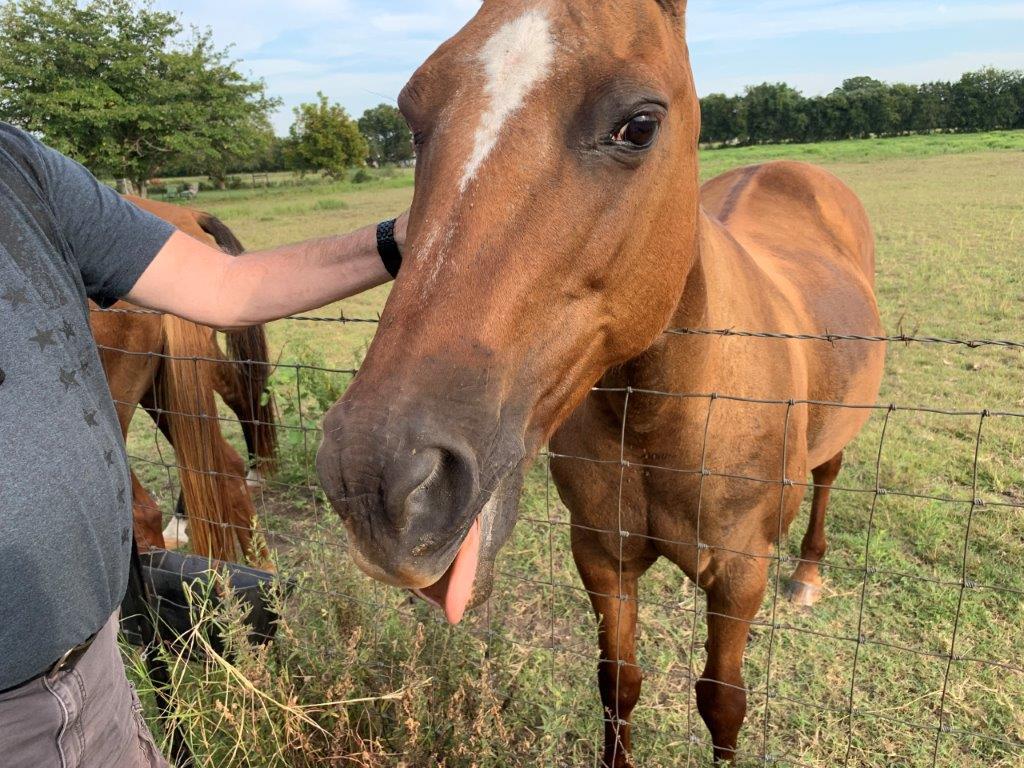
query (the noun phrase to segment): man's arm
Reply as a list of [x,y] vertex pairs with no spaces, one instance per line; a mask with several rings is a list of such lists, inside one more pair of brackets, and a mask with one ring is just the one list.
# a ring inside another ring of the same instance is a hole
[[[344,236],[333,237],[232,257],[181,232],[174,233],[125,297],[130,301],[148,308],[168,312],[202,324],[224,329],[246,327],[317,308],[383,284],[390,280],[377,249],[376,228],[371,226]],[[404,239],[407,218],[403,215],[397,222],[395,237],[400,246]]]
[[[87,169],[20,130],[0,122],[0,148],[17,158],[27,177],[37,181],[40,193],[51,208],[59,241],[65,243],[80,272],[87,297],[106,307],[124,297],[145,307],[176,314],[199,323],[227,329],[247,326],[312,309],[387,282],[391,278],[377,250],[376,235],[372,227],[344,236],[309,242],[235,258],[175,230],[170,224],[132,204],[95,179]],[[406,222],[404,215],[398,220],[393,237],[401,245],[404,241]],[[392,271],[398,269],[394,252],[385,250]]]

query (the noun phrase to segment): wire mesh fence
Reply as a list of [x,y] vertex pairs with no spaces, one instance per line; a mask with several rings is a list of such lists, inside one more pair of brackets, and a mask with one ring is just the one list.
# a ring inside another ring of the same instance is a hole
[[[344,530],[317,485],[313,462],[323,413],[342,393],[359,366],[336,367],[305,348],[290,360],[287,345],[281,359],[270,361],[282,445],[279,470],[251,491],[255,520],[279,571],[298,585],[284,612],[288,653],[261,660],[267,675],[305,681],[287,689],[296,701],[345,699],[342,705],[316,704],[306,713],[325,733],[274,746],[279,764],[421,765],[426,760],[454,765],[601,765],[603,727],[626,724],[618,705],[602,708],[594,673],[600,664],[612,669],[617,686],[641,673],[644,687],[632,719],[634,756],[638,765],[710,765],[712,741],[697,709],[693,690],[703,679],[707,619],[718,615],[749,626],[742,686],[749,705],[736,756],[739,765],[848,766],[1024,766],[1024,400],[977,402],[988,390],[972,390],[953,376],[940,401],[920,402],[888,380],[881,403],[848,404],[786,398],[756,398],[728,392],[686,392],[601,386],[595,392],[617,403],[623,417],[617,453],[543,451],[525,480],[516,532],[498,560],[494,595],[463,624],[450,630],[423,604],[360,575],[346,558]],[[789,602],[786,582],[802,560],[800,542],[811,494],[826,485],[789,474],[785,444],[778,473],[748,472],[708,461],[716,425],[740,407],[782,424],[786,442],[791,420],[811,409],[856,409],[869,415],[867,426],[846,452],[844,470],[829,487],[828,552],[819,565],[825,585],[822,600],[811,609]],[[961,339],[902,333],[884,337],[830,333],[799,335],[737,329],[668,329],[669,341],[697,336],[755,344],[890,344],[892,350],[918,348],[909,365],[952,349],[968,358],[952,367],[977,373],[970,356],[995,354],[1000,371],[1024,382],[1024,341]],[[768,553],[701,541],[706,485],[777,494],[778,547]],[[769,582],[756,617],[721,615],[708,608],[703,591],[675,565],[690,557],[696,572],[711,550],[763,561]],[[690,464],[632,457],[630,414],[660,400],[682,403],[703,413],[704,432],[688,436],[700,461]],[[608,594],[586,589],[573,567],[572,531],[605,535],[622,547],[645,543],[663,555],[631,595],[621,571]],[[692,479],[697,488],[697,535],[682,541],[636,525],[624,487],[665,475]],[[158,408],[156,421],[137,416],[128,441],[132,466],[166,520],[178,500],[181,472],[229,475],[223,468],[182,466],[155,422],[172,414]],[[573,519],[553,485],[552,466],[601,466],[618,477],[616,511],[599,527]],[[639,615],[637,651],[599,658],[594,598]],[[375,326],[376,318],[305,316],[281,322],[302,327]],[[222,406],[214,418],[237,451],[243,451],[238,418]],[[806,495],[805,507],[788,532],[783,519],[786,494]],[[216,743],[226,718],[211,719],[208,759],[230,764]],[[226,364],[214,355],[189,357],[197,368]],[[222,692],[194,700],[213,711]],[[342,723],[359,737],[338,736]],[[120,351],[160,358],[161,352]],[[189,508],[192,522],[205,512]]]

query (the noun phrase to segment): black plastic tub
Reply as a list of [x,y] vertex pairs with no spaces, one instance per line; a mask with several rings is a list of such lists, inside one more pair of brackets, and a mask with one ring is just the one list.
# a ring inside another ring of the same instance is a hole
[[[144,581],[159,622],[160,636],[180,653],[192,656],[203,655],[201,643],[183,643],[178,639],[190,637],[198,621],[202,621],[203,635],[215,653],[226,656],[225,628],[215,619],[223,602],[226,582],[234,596],[242,605],[249,643],[264,644],[275,638],[277,615],[272,606],[271,595],[286,596],[294,587],[294,581],[280,578],[275,574],[241,565],[165,550],[153,550],[139,555]],[[129,642],[143,646],[145,633],[141,617],[122,611],[121,629]],[[193,594],[191,602],[185,590]]]

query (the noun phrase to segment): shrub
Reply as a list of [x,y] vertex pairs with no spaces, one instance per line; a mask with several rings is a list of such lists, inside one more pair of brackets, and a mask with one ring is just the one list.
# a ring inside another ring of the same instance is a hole
[[360,167],[355,173],[352,178],[353,183],[360,184],[373,180],[374,176],[365,169]]
[[278,480],[296,485],[304,483],[307,471],[315,462],[316,441],[309,441],[304,425],[317,423],[321,417],[343,394],[352,376],[352,371],[336,372],[329,369],[322,351],[304,342],[295,342],[290,346],[289,355],[291,364],[276,368],[270,382],[270,388],[275,394],[281,421],[284,426],[281,450],[281,464]]

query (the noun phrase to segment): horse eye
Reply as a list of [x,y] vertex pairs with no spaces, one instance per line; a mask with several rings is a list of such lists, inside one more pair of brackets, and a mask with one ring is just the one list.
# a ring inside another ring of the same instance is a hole
[[613,142],[635,148],[648,148],[653,144],[658,135],[661,122],[659,118],[651,114],[641,114],[633,118],[619,129],[613,136]]

